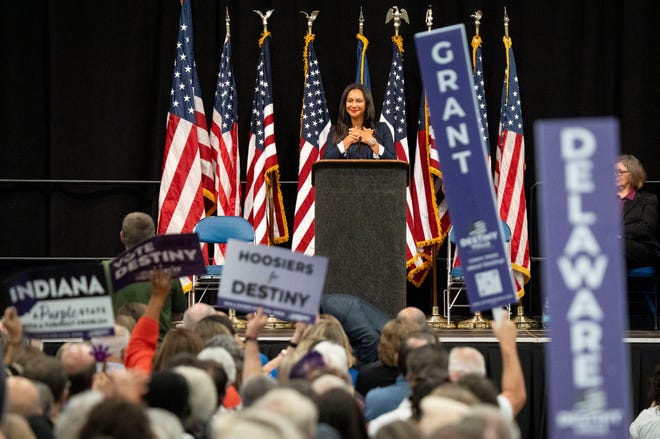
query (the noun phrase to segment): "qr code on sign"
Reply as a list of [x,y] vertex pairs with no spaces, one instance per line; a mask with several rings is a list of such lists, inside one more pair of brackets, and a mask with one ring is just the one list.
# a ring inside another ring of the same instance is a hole
[[494,269],[492,270],[484,271],[476,274],[475,279],[477,286],[478,292],[480,297],[488,296],[498,294],[502,292],[502,285],[500,277],[498,270]]

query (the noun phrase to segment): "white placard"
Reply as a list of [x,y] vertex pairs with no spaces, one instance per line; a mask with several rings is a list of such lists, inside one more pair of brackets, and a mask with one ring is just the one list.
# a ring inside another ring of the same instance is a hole
[[320,256],[310,256],[277,247],[258,246],[240,241],[230,240],[227,245],[226,260],[218,294],[218,306],[250,312],[264,306],[264,311],[278,318],[293,321],[313,322],[318,312],[327,270],[327,258]]

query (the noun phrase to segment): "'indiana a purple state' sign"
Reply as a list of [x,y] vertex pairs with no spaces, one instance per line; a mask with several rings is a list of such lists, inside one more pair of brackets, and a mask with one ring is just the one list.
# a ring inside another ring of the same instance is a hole
[[2,286],[2,293],[7,294],[18,311],[25,334],[30,338],[43,339],[68,338],[86,338],[111,334],[114,332],[114,314],[110,296],[107,290],[103,268],[100,263],[69,266],[68,265],[27,270],[7,279]]
[[621,235],[621,214],[616,195],[614,171],[618,152],[618,123],[612,118],[586,119],[543,120],[535,123],[537,172],[543,182],[540,193],[541,221],[540,225],[543,262],[542,274],[544,294],[549,301],[551,341],[546,361],[549,374],[549,431],[552,438],[628,438],[630,406],[629,352],[623,340],[627,310]]
[[442,171],[444,188],[451,215],[453,229],[472,311],[480,311],[517,302],[511,267],[510,258],[505,246],[502,224],[497,214],[493,182],[487,162],[486,146],[481,136],[481,125],[474,93],[472,69],[469,59],[465,29],[462,24],[416,34],[415,41],[421,71]]

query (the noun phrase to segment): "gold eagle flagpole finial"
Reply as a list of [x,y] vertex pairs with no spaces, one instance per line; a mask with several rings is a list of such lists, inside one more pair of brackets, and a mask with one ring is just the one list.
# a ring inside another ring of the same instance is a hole
[[307,19],[307,34],[310,35],[313,33],[312,30],[313,23],[314,21],[317,17],[320,11],[316,10],[309,14],[305,11],[300,11],[301,14],[304,14]]
[[406,9],[400,9],[396,6],[392,6],[388,11],[386,17],[385,24],[393,20],[394,22],[395,36],[399,37],[399,30],[402,18],[406,23],[410,23],[408,15]]
[[263,13],[259,10],[254,10],[252,11],[259,15],[262,20],[264,34],[269,32],[268,31],[268,20],[271,15],[274,11],[274,9],[270,9],[272,10],[268,10],[265,14]]

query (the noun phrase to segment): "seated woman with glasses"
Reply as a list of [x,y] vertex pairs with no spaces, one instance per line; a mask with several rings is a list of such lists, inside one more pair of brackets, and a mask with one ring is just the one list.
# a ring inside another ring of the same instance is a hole
[[642,190],[647,175],[642,165],[637,158],[631,155],[621,155],[616,165],[615,176],[623,217],[623,236],[627,269],[645,266],[655,266],[660,256],[660,247],[656,239],[657,217],[658,216],[656,195]]

